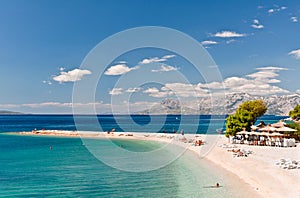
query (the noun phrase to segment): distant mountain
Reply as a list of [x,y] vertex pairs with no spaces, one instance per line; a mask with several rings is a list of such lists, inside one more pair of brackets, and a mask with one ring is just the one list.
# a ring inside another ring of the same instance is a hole
[[19,112],[10,111],[4,110],[0,110],[0,115],[4,115],[11,114],[9,115],[16,114],[23,114]]
[[160,104],[155,105],[150,108],[152,109],[147,109],[136,113],[140,114],[180,114],[196,114],[197,110],[190,108],[185,105],[182,105],[179,100],[171,99],[163,99]]
[[234,113],[240,104],[246,101],[253,100],[262,99],[267,105],[268,109],[266,114],[277,115],[286,115],[298,104],[300,104],[300,94],[285,95],[279,96],[274,95],[270,96],[256,96],[245,93],[232,93],[222,97],[221,96],[213,98],[213,103],[211,98],[201,98],[197,101],[183,102],[182,103],[178,100],[172,99],[163,99],[159,105],[155,105],[150,109],[145,110],[137,113],[142,114],[221,114],[221,115]]

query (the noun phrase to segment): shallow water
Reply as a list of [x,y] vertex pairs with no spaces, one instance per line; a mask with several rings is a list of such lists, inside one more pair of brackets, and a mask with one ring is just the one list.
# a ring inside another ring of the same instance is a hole
[[[40,196],[55,197],[59,196],[68,197],[143,197],[240,197],[241,193],[234,189],[243,189],[244,184],[235,178],[232,180],[231,176],[206,161],[198,159],[197,155],[187,152],[172,163],[162,168],[153,171],[133,173],[121,171],[110,167],[99,161],[88,151],[79,138],[45,137],[37,137],[12,135],[0,134],[0,160],[1,164],[0,175],[0,197],[31,197]],[[132,151],[145,152],[159,148],[160,144],[153,142],[130,140],[113,140],[116,145],[122,144],[124,148]],[[209,188],[218,181],[223,187],[219,188]],[[107,140],[96,140],[99,141],[109,141]]]
[[[30,131],[35,128],[42,129],[75,130],[76,128],[72,115],[7,115],[0,117],[0,197],[94,197],[245,197],[249,189],[236,177],[206,161],[201,159],[195,154],[187,152],[178,159],[163,167],[152,171],[144,172],[125,172],[108,166],[94,157],[84,145],[85,143],[79,138],[47,137],[8,135],[3,132]],[[208,133],[216,134],[216,130],[224,125],[224,119],[216,119],[211,123],[211,116],[187,116],[185,122],[181,123],[181,116],[168,116],[162,126],[156,127],[164,116],[152,116],[151,121],[149,116],[123,116],[99,115],[98,120],[104,130],[115,128],[119,131],[123,131],[122,126],[133,131],[144,132],[157,132],[154,128],[168,131],[184,129],[187,134],[197,127],[197,133],[205,133],[209,129]],[[129,151],[140,152],[148,152],[163,146],[156,142],[129,140],[114,140],[113,144]],[[84,130],[99,131],[99,127],[90,122],[91,116],[81,116],[79,124]],[[269,122],[275,122],[284,117],[272,116],[265,116],[260,119]],[[132,118],[136,124],[141,126],[139,130],[129,123]],[[221,188],[211,188],[217,181],[221,184]],[[107,140],[95,140],[104,145],[108,144]],[[200,118],[199,123],[194,121]]]

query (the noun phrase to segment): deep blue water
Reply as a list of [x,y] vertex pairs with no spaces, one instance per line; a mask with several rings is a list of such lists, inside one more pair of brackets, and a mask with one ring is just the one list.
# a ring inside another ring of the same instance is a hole
[[[163,116],[157,115],[153,116],[141,115],[119,115],[115,116],[111,115],[98,115],[97,118],[98,122],[94,124],[93,120],[94,116],[83,115],[76,117],[76,126],[72,115],[0,115],[0,132],[8,132],[31,131],[34,129],[43,129],[76,130],[78,126],[80,130],[93,131],[106,131],[114,128],[118,131],[145,132],[173,132],[183,130],[187,133],[216,133],[216,130],[221,128],[225,129],[225,116],[219,116],[203,115],[199,116],[193,115],[187,116],[173,115]],[[283,116],[265,115],[257,121],[263,120],[266,123],[272,123],[284,118]]]

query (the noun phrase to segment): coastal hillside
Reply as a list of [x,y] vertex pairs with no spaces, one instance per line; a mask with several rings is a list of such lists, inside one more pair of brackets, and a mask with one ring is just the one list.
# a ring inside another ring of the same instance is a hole
[[10,115],[17,114],[21,114],[23,113],[11,111],[4,110],[0,110],[0,115]]
[[186,103],[175,99],[166,99],[162,100],[160,104],[154,105],[151,109],[147,109],[137,113],[141,114],[230,114],[234,112],[242,102],[253,100],[262,99],[267,105],[268,109],[266,114],[277,115],[286,115],[298,104],[300,104],[300,94],[285,95],[279,96],[275,95],[269,96],[258,96],[252,95],[245,93],[234,93],[232,94],[227,94],[225,97],[221,96],[214,98],[213,107],[212,104],[212,99],[208,97],[206,98],[201,98],[197,101],[194,101]]

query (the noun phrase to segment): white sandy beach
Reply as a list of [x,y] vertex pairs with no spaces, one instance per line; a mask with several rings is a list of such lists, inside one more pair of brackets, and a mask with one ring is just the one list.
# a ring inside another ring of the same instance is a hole
[[[228,139],[222,135],[204,135],[198,134],[195,138],[195,134],[184,134],[185,139],[181,134],[177,135],[172,134],[138,133],[125,133],[121,132],[110,134],[95,132],[85,132],[79,133],[72,131],[67,131],[45,130],[38,133],[26,132],[20,132],[24,135],[42,135],[65,136],[75,136],[99,138],[118,138],[144,140],[166,142],[171,142],[186,147],[188,151],[192,151],[197,153],[199,157],[203,157],[208,160],[234,174],[250,186],[250,188],[257,192],[259,197],[289,197],[294,198],[300,197],[300,169],[284,169],[275,163],[283,158],[300,161],[300,147],[299,143],[294,147],[285,148],[279,147],[258,146],[240,145],[236,145],[228,144]],[[234,145],[234,149],[249,150],[253,152],[246,157],[234,157],[232,152],[229,152]],[[200,139],[204,140],[205,144],[196,147],[192,142],[193,139]],[[207,153],[202,151],[210,150]]]

